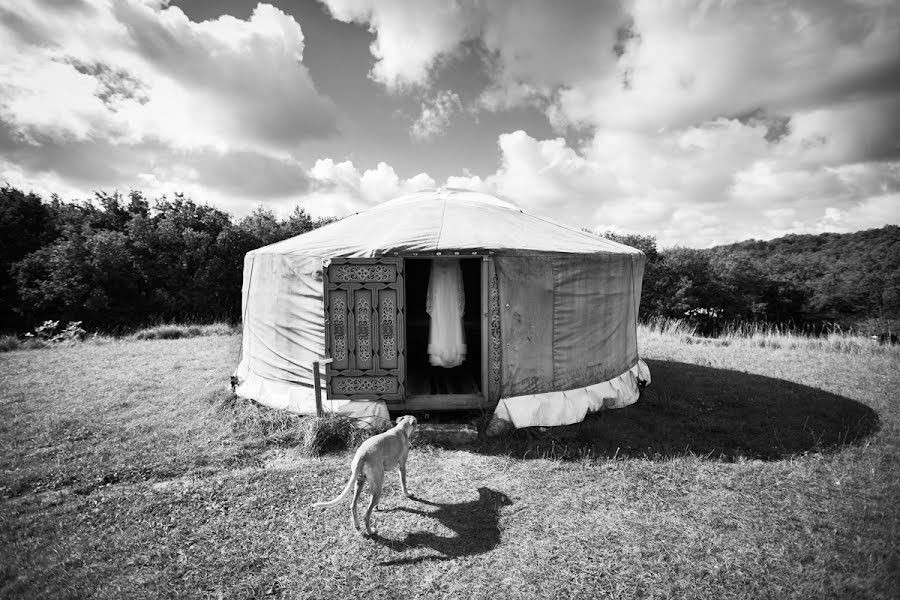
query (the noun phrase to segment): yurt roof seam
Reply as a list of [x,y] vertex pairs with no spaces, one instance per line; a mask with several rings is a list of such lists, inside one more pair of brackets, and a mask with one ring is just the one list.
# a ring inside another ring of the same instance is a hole
[[441,239],[445,222],[444,218],[446,213],[447,205],[446,199],[443,199],[443,207],[441,215],[441,223],[436,240],[435,247],[432,251],[436,251],[441,245]]

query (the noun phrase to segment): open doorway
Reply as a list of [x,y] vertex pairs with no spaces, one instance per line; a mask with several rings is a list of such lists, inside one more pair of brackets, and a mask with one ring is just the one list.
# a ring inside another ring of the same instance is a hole
[[466,357],[460,366],[448,368],[430,365],[428,351],[431,320],[426,310],[426,303],[431,267],[434,261],[447,259],[440,258],[428,259],[409,258],[405,260],[406,351],[406,392],[408,396],[482,395],[482,258],[459,258],[462,275],[464,294],[463,332],[466,345]]

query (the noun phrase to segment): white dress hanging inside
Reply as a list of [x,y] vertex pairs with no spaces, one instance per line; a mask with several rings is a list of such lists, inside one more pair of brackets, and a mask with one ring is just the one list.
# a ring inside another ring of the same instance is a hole
[[426,309],[431,318],[428,350],[430,364],[437,366],[450,368],[460,365],[465,360],[466,350],[463,328],[463,321],[465,298],[460,263],[458,259],[438,259],[432,261],[427,297]]

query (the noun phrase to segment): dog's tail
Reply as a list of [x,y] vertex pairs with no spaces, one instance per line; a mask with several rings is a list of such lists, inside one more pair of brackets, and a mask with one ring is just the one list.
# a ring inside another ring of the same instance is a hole
[[339,503],[349,495],[353,487],[354,483],[359,476],[360,470],[360,466],[358,463],[353,465],[350,478],[345,487],[337,497],[329,501],[317,502],[311,505],[314,507],[320,507],[333,505]]

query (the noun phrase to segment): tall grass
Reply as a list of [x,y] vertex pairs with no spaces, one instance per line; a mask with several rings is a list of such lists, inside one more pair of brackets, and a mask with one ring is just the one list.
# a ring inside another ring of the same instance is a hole
[[640,323],[639,329],[641,334],[645,336],[662,337],[673,337],[677,338],[685,335],[690,336],[696,335],[697,331],[697,327],[686,320],[680,319],[654,316],[647,319]]
[[194,324],[179,324],[171,323],[169,324],[161,324],[140,330],[133,334],[134,338],[139,340],[156,339],[176,339],[205,336],[226,335],[237,333],[238,329],[226,323],[217,323],[200,325]]
[[639,324],[638,337],[643,340],[673,339],[691,345],[728,346],[807,350],[843,354],[892,354],[900,357],[900,345],[883,343],[860,331],[852,329],[844,329],[836,326],[820,334],[786,325],[758,322],[728,322],[717,337],[702,337],[697,334],[697,328],[687,320],[661,317],[652,317]]
[[100,344],[105,344],[117,339],[128,338],[139,340],[178,339],[211,336],[227,336],[236,334],[240,332],[239,326],[234,326],[224,322],[207,324],[161,323],[130,332],[122,332],[118,334],[95,332],[89,336],[85,335],[73,336],[62,336],[57,339],[49,339],[30,335],[20,336],[8,334],[0,336],[0,352],[40,349],[58,346],[62,344],[70,345],[83,343]]

